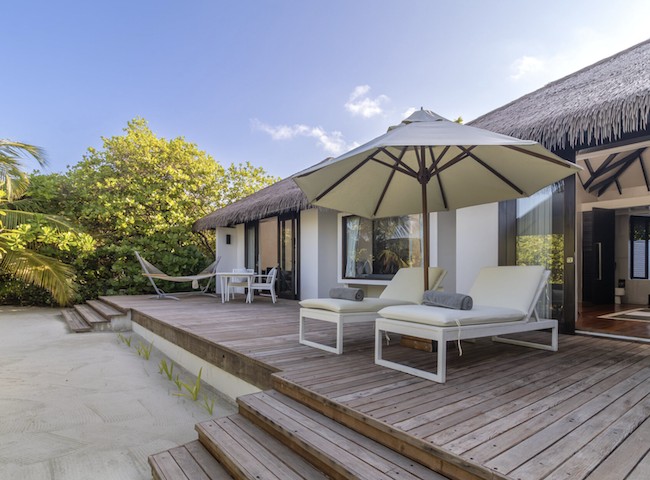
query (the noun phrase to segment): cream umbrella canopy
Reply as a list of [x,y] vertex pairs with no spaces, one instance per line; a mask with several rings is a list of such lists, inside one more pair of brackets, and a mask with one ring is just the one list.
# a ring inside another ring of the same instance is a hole
[[536,142],[523,140],[452,122],[430,111],[423,109],[414,113],[397,126],[389,128],[387,133],[341,156],[298,173],[292,177],[312,204],[365,217],[370,219],[423,213],[423,248],[425,289],[428,289],[429,237],[428,212],[455,210],[459,208],[530,196],[539,190],[579,171],[580,167],[553,154]]

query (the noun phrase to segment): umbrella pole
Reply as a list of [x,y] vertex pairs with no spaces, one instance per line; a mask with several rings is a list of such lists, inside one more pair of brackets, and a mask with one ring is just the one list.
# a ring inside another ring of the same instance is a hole
[[429,282],[428,271],[430,259],[430,240],[429,223],[427,199],[427,192],[426,190],[427,184],[421,180],[422,194],[422,211],[423,233],[423,246],[422,250],[423,254],[423,261],[422,261],[424,273],[424,289],[425,291],[429,289]]
[[[429,290],[429,280],[428,271],[430,258],[429,257],[430,244],[429,239],[429,224],[427,198],[427,193],[426,189],[427,185],[426,179],[423,179],[424,175],[420,175],[420,181],[422,188],[422,219],[423,233],[422,246],[423,260],[422,260],[424,275],[424,290]],[[432,340],[406,335],[402,335],[400,341],[400,345],[407,347],[430,352],[434,352]],[[424,158],[424,151],[421,157]],[[425,170],[422,167],[421,171]]]

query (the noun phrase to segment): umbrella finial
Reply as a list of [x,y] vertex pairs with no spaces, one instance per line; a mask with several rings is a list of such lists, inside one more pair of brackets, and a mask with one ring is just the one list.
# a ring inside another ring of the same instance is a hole
[[443,121],[450,121],[445,118],[429,110],[425,110],[421,107],[420,111],[416,111],[407,118],[402,121],[403,124],[407,124],[415,122],[420,122]]

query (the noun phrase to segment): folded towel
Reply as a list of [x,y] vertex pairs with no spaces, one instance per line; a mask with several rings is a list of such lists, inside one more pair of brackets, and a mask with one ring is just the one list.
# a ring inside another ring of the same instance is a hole
[[423,303],[424,305],[448,308],[460,310],[471,310],[473,306],[473,301],[471,297],[467,295],[447,292],[439,291],[429,290],[424,292],[423,297]]
[[362,301],[364,297],[364,293],[363,290],[356,288],[347,288],[342,287],[338,288],[332,288],[329,293],[330,298],[343,299],[357,301]]

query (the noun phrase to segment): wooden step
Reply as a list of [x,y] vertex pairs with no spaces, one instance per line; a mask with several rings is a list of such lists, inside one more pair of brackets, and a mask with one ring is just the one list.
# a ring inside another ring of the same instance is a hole
[[89,300],[85,303],[90,306],[100,315],[109,321],[114,317],[119,317],[125,315],[124,313],[114,308],[110,305],[106,303],[99,300]]
[[155,480],[228,480],[233,479],[227,472],[201,443],[197,440],[148,457],[149,463],[152,469],[152,475]]
[[91,307],[87,305],[83,304],[84,305],[74,305],[74,308],[77,312],[89,325],[94,326],[97,324],[105,324],[111,322],[105,318],[98,313]]
[[393,480],[397,478],[442,480],[447,478],[402,455],[274,390],[270,390],[237,398],[241,414],[288,446],[332,478],[344,479]]
[[66,309],[61,311],[62,314],[70,329],[74,333],[90,332],[93,328],[87,323],[84,320],[74,309]]
[[210,452],[230,473],[236,480],[255,480],[259,479],[278,480],[298,480],[302,479],[317,480],[327,480],[326,476],[313,466],[275,438],[239,414],[201,423],[196,425],[200,441]]

